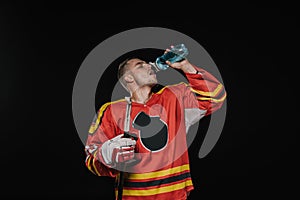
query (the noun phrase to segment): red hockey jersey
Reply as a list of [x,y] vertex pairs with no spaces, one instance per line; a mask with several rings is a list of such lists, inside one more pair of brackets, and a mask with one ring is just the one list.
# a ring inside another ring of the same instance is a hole
[[[189,83],[181,83],[164,87],[157,92],[153,92],[151,98],[144,104],[132,102],[131,117],[130,122],[131,126],[129,132],[137,137],[136,148],[135,147],[137,163],[126,168],[127,172],[124,182],[123,200],[139,199],[147,200],[160,199],[175,199],[179,200],[187,198],[187,193],[194,189],[191,177],[189,163],[188,149],[186,141],[186,135],[189,127],[205,116],[210,114],[221,107],[226,97],[226,93],[223,86],[212,74],[201,68],[194,66],[200,73],[196,74],[186,74]],[[101,147],[104,142],[124,132],[123,128],[127,102],[124,99],[104,104],[99,110],[90,127],[89,133],[86,144],[86,165],[88,169],[98,176],[110,176],[118,179],[119,171],[111,166],[106,165],[101,154]]]

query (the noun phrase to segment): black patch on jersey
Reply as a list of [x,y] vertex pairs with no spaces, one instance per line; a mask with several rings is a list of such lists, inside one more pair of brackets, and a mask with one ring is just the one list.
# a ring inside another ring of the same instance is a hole
[[165,123],[162,122],[159,117],[152,117],[143,112],[140,112],[136,117],[133,123],[134,128],[140,130],[140,138],[142,143],[145,147],[151,151],[156,151],[161,149],[166,146],[168,139],[168,128]]

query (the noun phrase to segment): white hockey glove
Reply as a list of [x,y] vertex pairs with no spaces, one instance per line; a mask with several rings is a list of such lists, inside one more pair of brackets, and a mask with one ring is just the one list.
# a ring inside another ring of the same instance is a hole
[[102,156],[106,164],[110,165],[114,165],[116,163],[120,163],[128,161],[133,159],[134,157],[134,150],[136,142],[136,141],[130,138],[123,138],[123,134],[121,134],[103,143],[101,150]]

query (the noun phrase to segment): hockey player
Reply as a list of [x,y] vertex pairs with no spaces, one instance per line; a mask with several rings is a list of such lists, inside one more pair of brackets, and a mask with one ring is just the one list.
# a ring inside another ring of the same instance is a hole
[[[120,64],[118,74],[119,80],[130,95],[130,102],[123,99],[105,104],[99,109],[95,118],[90,127],[86,145],[86,167],[97,176],[106,176],[115,177],[118,182],[120,171],[119,164],[129,163],[124,181],[123,194],[123,200],[136,200],[141,199],[145,200],[162,199],[167,200],[171,199],[182,200],[187,199],[188,194],[194,189],[190,172],[188,150],[186,140],[186,134],[190,126],[205,116],[209,115],[221,107],[226,97],[224,86],[211,74],[207,71],[190,63],[187,59],[172,64],[166,63],[172,68],[180,70],[186,75],[188,83],[180,83],[160,88],[155,73],[149,63],[137,58],[130,58]],[[126,113],[126,107],[129,102],[131,104],[130,121],[130,130],[131,138],[124,138],[124,124]],[[118,192],[116,187],[116,198]]]

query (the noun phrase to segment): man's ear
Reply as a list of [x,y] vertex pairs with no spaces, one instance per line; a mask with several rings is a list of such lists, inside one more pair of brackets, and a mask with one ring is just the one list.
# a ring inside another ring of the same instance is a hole
[[134,80],[133,76],[129,74],[128,74],[124,76],[124,79],[126,83],[132,83]]

